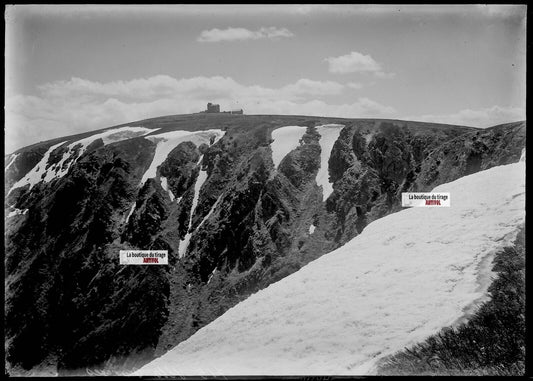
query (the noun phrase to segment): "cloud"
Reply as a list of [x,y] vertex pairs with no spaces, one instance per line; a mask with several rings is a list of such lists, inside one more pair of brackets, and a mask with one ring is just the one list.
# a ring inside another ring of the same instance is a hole
[[250,114],[262,114],[301,115],[333,117],[358,118],[389,117],[397,111],[392,107],[383,105],[367,98],[362,97],[351,103],[335,104],[330,104],[320,100],[312,100],[301,103],[283,100],[272,100],[266,103],[259,102],[250,108]]
[[239,85],[233,79],[218,76],[212,77],[195,77],[183,79],[178,79],[165,75],[157,75],[147,78],[134,79],[129,81],[115,81],[104,83],[97,82],[74,77],[69,80],[47,83],[38,87],[39,90],[44,97],[59,98],[64,98],[69,97],[87,100],[96,99],[102,97],[115,97],[136,100],[149,100],[158,97],[170,97],[182,94],[186,94],[194,97],[198,95],[202,96],[207,92],[215,95],[226,94]]
[[525,109],[518,107],[508,107],[492,106],[492,107],[475,110],[469,109],[462,110],[458,112],[449,114],[433,114],[413,116],[407,116],[401,119],[440,123],[462,125],[483,128],[491,127],[500,124],[512,122],[526,119]]
[[383,78],[390,78],[395,75],[392,73],[385,73],[382,69],[381,64],[377,62],[369,55],[365,55],[358,52],[352,51],[351,53],[336,57],[329,57],[325,59],[329,65],[329,72],[342,74],[360,72],[372,73],[378,77]]
[[378,71],[374,73],[376,77],[381,78],[387,79],[389,78],[393,78],[397,75],[395,73],[389,72],[388,73],[380,71]]
[[209,42],[232,41],[259,40],[257,39],[271,39],[288,38],[293,37],[293,33],[286,28],[266,27],[262,27],[259,29],[254,31],[244,28],[231,28],[221,29],[216,28],[202,31],[197,40],[200,42]]
[[363,85],[360,83],[354,82],[350,82],[345,85],[348,87],[354,89],[359,89],[363,88]]
[[102,98],[118,98],[131,101],[143,101],[169,97],[184,97],[196,99],[202,99],[208,96],[217,98],[248,97],[299,99],[308,95],[333,95],[340,94],[344,88],[342,84],[332,81],[317,81],[303,78],[295,82],[276,89],[255,85],[247,86],[240,84],[231,78],[219,76],[207,77],[195,77],[178,79],[165,75],[159,75],[147,78],[135,79],[128,81],[115,81],[104,83],[97,82],[74,77],[69,80],[47,83],[38,87],[42,97],[52,99],[59,98],[63,99],[70,98],[86,101],[90,101]]
[[300,94],[317,95],[333,95],[340,94],[344,87],[343,85],[333,81],[317,81],[306,79],[299,79],[295,84],[291,84],[286,86],[281,89],[282,91],[287,93],[296,95]]
[[7,95],[5,104],[6,120],[6,152],[10,152],[23,146],[40,141],[153,117],[175,114],[184,114],[198,112],[204,109],[207,102],[219,103],[223,110],[243,108],[246,114],[291,114],[344,117],[387,117],[394,113],[395,109],[364,97],[354,99],[338,104],[327,99],[341,96],[348,86],[332,81],[319,81],[304,78],[277,88],[242,84],[229,77],[218,76],[208,77],[196,77],[177,79],[164,75],[123,81],[99,82],[78,78],[39,85],[37,95]]
[[343,56],[335,57],[329,57],[325,59],[329,64],[329,71],[333,73],[340,73],[363,72],[374,72],[381,71],[381,65],[374,60],[370,55],[366,55],[356,52],[352,52]]
[[359,89],[361,84],[354,82],[343,84],[333,81],[321,81],[304,78],[277,88],[242,84],[230,77],[219,76],[207,77],[203,76],[177,79],[166,75],[153,76],[125,81],[98,82],[79,78],[48,83],[39,86],[37,95],[7,95],[5,103],[5,148],[8,153],[23,146],[50,139],[158,116],[194,113],[203,110],[207,102],[219,103],[224,111],[242,107],[246,114],[274,114],[326,116],[354,118],[388,118],[425,121],[482,127],[487,127],[502,123],[525,119],[525,109],[518,107],[493,107],[475,110],[469,109],[449,114],[400,115],[394,108],[363,96],[355,98],[349,97],[346,89]]

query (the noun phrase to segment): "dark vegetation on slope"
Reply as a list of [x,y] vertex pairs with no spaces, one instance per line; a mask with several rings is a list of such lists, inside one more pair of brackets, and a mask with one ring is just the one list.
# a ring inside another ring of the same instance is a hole
[[422,165],[420,174],[417,178],[415,183],[416,188],[432,188],[441,183],[450,182],[461,176],[467,175],[496,166],[510,164],[519,160],[526,136],[525,122],[516,122],[497,126],[467,134],[445,142],[431,153]]
[[493,270],[498,275],[489,288],[490,301],[484,303],[469,321],[455,328],[447,328],[423,342],[394,355],[384,361],[377,372],[382,375],[470,375],[509,376],[524,375],[525,369],[525,228],[522,227],[513,246],[505,248],[495,255]]
[[168,313],[163,299],[158,296],[168,294],[168,278],[160,275],[167,268],[145,266],[120,268],[116,259],[118,251],[129,247],[115,244],[121,210],[129,204],[128,200],[136,194],[136,183],[151,161],[151,152],[145,148],[153,144],[145,139],[126,145],[118,145],[105,149],[98,149],[83,157],[64,181],[53,181],[50,187],[39,183],[31,193],[26,193],[18,199],[18,206],[30,209],[25,220],[14,221],[15,226],[6,226],[8,234],[6,241],[6,281],[5,333],[10,342],[6,355],[8,361],[27,370],[51,355],[60,368],[77,368],[87,364],[106,360],[110,353],[123,354],[139,348],[151,347],[157,343],[159,331]]
[[[104,146],[96,144],[89,148],[64,178],[15,190],[6,201],[6,208],[28,209],[28,213],[6,219],[6,330],[8,362],[29,370],[53,356],[61,374],[88,367],[122,370],[136,368],[178,344],[249,295],[294,272],[312,260],[346,243],[373,220],[400,209],[401,191],[423,191],[470,173],[469,158],[474,153],[481,157],[480,169],[517,161],[525,141],[525,122],[482,130],[464,127],[388,120],[356,120],[294,116],[200,115],[162,117],[129,124],[164,129],[157,132],[222,128],[227,134],[211,147],[184,143],[177,146],[160,166],[158,174],[167,178],[170,189],[181,202],[172,201],[156,177],[139,186],[141,177],[150,164],[156,145],[141,137]],[[335,122],[345,125],[331,152],[329,173],[335,192],[323,201],[321,191],[314,180],[320,164],[320,146],[315,125]],[[301,145],[287,155],[274,171],[270,147],[272,129],[288,125],[308,126]],[[160,249],[169,251],[169,266],[118,266],[119,249]],[[26,156],[38,161],[53,141],[22,149],[5,184],[23,176],[31,166],[23,161]],[[200,192],[199,203],[192,217],[191,241],[185,257],[178,259],[179,242],[187,233],[195,183],[201,168],[209,174]],[[127,222],[126,216],[135,202],[135,210]],[[310,224],[317,226],[313,234],[308,233]],[[50,156],[58,158],[61,147]],[[438,165],[438,173],[431,172],[434,165]],[[202,153],[203,162],[196,164]]]

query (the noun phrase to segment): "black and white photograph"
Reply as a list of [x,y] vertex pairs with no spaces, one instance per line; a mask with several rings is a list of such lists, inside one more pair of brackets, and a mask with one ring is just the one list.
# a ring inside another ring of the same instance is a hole
[[313,4],[169,4],[163,5],[13,4],[5,6],[4,235],[4,302],[5,376],[13,377],[126,376],[241,379],[263,377],[321,379],[350,376],[526,376],[525,206],[526,192],[526,4],[397,5]]

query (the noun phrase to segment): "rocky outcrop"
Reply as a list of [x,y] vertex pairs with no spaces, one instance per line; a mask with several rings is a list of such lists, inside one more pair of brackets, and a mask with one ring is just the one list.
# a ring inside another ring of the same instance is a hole
[[78,368],[91,363],[99,363],[109,358],[109,354],[126,354],[138,348],[147,348],[157,344],[160,329],[167,313],[168,278],[162,275],[166,268],[144,267],[140,269],[118,266],[116,252],[132,246],[117,245],[122,217],[135,193],[137,184],[151,158],[150,141],[138,139],[133,142],[122,143],[87,153],[72,169],[68,176],[45,185],[41,183],[20,197],[18,206],[30,209],[26,217],[12,222],[8,220],[6,246],[6,336],[10,343],[7,352],[7,360],[29,369],[53,354],[60,369]]
[[524,121],[510,124],[500,125],[484,130],[475,131],[445,143],[433,150],[422,166],[420,175],[417,179],[415,189],[427,189],[439,184],[495,166],[509,164],[519,160],[526,136],[526,127]]

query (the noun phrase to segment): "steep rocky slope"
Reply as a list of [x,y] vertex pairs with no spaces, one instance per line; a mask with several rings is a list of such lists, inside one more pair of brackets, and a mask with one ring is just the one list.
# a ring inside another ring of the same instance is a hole
[[166,354],[138,370],[132,375],[324,375],[359,375],[372,373],[378,360],[408,345],[421,341],[441,328],[452,324],[471,312],[474,304],[485,297],[490,281],[490,263],[496,253],[513,242],[525,217],[525,162],[520,162],[490,169],[435,187],[434,192],[451,192],[452,207],[435,209],[423,208],[409,208],[387,216],[368,225],[362,233],[341,247],[308,264],[299,271],[257,293],[233,308]]
[[[406,121],[279,116],[199,115],[173,116],[151,119],[75,136],[61,138],[24,148],[5,157],[6,269],[6,337],[8,362],[14,371],[48,363],[62,374],[87,368],[133,369],[170,349],[251,294],[300,269],[304,265],[354,238],[368,223],[400,209],[401,191],[428,191],[435,186],[479,170],[517,161],[525,142],[525,122],[499,126],[486,130]],[[169,266],[119,266],[119,249],[161,249],[169,251]],[[272,155],[280,141],[272,131],[286,126],[305,127],[299,146],[287,152],[275,168]],[[324,164],[322,126],[341,125],[328,157],[328,182],[318,173]],[[326,185],[332,188],[331,196],[323,198]]]

